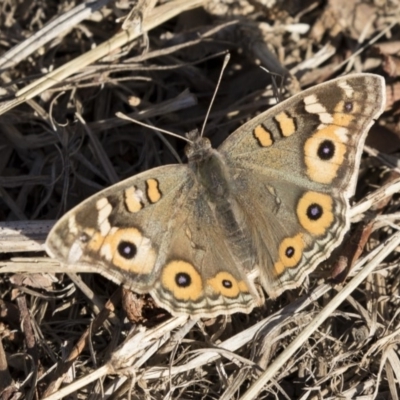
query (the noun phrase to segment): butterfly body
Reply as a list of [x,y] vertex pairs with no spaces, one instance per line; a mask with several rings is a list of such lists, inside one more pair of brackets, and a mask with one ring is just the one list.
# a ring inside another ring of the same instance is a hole
[[349,225],[348,201],[354,190],[363,144],[368,129],[384,107],[384,79],[373,74],[355,74],[322,84],[298,94],[252,119],[237,130],[217,149],[212,148],[210,142],[194,133],[189,134],[190,143],[186,149],[189,164],[162,166],[137,175],[100,192],[71,210],[58,222],[49,235],[46,245],[48,254],[66,263],[98,265],[100,273],[141,293],[150,292],[158,303],[176,315],[183,314],[209,316],[240,311],[248,312],[261,301],[246,274],[254,268],[258,268],[261,283],[269,296],[276,297],[285,290],[299,286],[306,276],[339,245]]

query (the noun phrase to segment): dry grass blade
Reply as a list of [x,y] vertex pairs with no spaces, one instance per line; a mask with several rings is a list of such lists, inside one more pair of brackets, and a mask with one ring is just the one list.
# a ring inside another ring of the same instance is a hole
[[20,221],[22,222],[2,223],[0,225],[0,253],[11,252],[23,252],[27,251],[29,252],[42,251],[44,242],[50,229],[53,225],[55,221]]
[[22,42],[12,48],[12,49],[0,56],[0,71],[14,66],[28,57],[47,43],[60,36],[66,35],[71,29],[82,21],[86,19],[97,10],[106,5],[111,0],[100,0],[98,1],[87,2],[77,6],[66,12],[54,20]]
[[20,90],[16,94],[16,99],[0,104],[0,115],[10,110],[20,104],[36,96],[55,85],[60,83],[73,74],[79,71],[86,66],[110,54],[114,51],[128,44],[143,34],[143,32],[147,32],[161,24],[186,10],[200,6],[205,0],[176,0],[156,8],[143,23],[143,27],[140,33],[137,32],[135,27],[121,31],[112,38],[94,49],[66,64],[29,85]]
[[[55,400],[60,399],[76,391],[92,382],[97,380],[111,373],[114,374],[121,368],[125,360],[135,356],[135,354],[142,353],[149,345],[154,343],[156,346],[152,351],[156,351],[167,339],[171,335],[172,330],[182,325],[187,319],[187,317],[178,317],[170,320],[154,329],[153,332],[147,332],[143,331],[136,335],[134,340],[130,340],[120,347],[114,355],[114,359],[104,366],[98,369],[94,372],[77,381],[65,388],[59,390],[51,395],[45,397],[43,400]],[[119,365],[118,367],[115,365],[116,361]]]
[[370,209],[375,205],[383,200],[383,199],[388,198],[400,192],[400,179],[389,183],[383,186],[377,190],[373,192],[364,198],[360,203],[353,207],[352,207],[350,215],[352,219]]

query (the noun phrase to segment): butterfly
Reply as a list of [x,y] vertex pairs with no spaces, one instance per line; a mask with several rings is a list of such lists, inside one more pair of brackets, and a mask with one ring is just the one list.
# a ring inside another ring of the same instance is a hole
[[136,175],[98,193],[78,205],[59,220],[48,235],[46,246],[48,254],[66,264],[97,266],[100,273],[138,293],[150,293],[158,305],[177,315],[207,317],[238,312],[249,313],[261,300],[254,285],[246,275],[255,268],[258,272],[261,285],[271,299],[279,296],[283,291],[297,287],[341,242],[349,226],[349,199],[354,193],[363,145],[369,128],[383,111],[385,103],[385,81],[381,76],[370,74],[354,74],[335,79],[303,91],[260,114],[237,129],[216,149],[212,148],[210,141],[195,132],[188,133],[187,164],[161,166]]

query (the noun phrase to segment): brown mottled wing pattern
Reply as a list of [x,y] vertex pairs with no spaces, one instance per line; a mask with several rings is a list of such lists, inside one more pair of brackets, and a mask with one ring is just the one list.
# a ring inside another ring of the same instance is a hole
[[362,149],[368,130],[374,121],[383,111],[385,99],[385,84],[383,78],[373,74],[357,74],[339,78],[304,91],[254,118],[234,132],[219,148],[229,167],[236,199],[246,214],[247,224],[251,229],[256,263],[260,271],[262,284],[270,297],[276,297],[285,290],[299,286],[306,276],[339,245],[348,227],[348,200],[354,191]]
[[67,264],[96,265],[101,274],[140,293],[150,292],[157,302],[175,315],[184,314],[210,316],[238,311],[249,312],[257,302],[257,295],[230,251],[229,246],[218,225],[211,217],[211,213],[192,172],[186,165],[171,165],[150,170],[128,179],[96,194],[63,216],[50,233],[46,243],[48,253]]
[[239,311],[248,312],[260,301],[246,274],[253,267],[259,268],[262,285],[272,298],[283,291],[300,285],[306,276],[337,247],[348,227],[348,201],[354,190],[364,140],[370,126],[383,110],[385,95],[384,79],[375,75],[358,74],[340,78],[305,91],[281,103],[243,125],[224,142],[217,151],[211,149],[207,140],[194,135],[189,154],[189,165],[173,165],[153,169],[135,176],[96,194],[63,216],[50,233],[46,243],[48,254],[67,264],[87,264],[97,266],[100,273],[140,293],[150,292],[157,302],[175,315],[186,314],[207,317]]

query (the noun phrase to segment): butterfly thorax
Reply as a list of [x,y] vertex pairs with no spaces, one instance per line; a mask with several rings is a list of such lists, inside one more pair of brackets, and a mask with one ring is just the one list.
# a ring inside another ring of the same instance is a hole
[[193,171],[197,181],[205,191],[207,196],[211,202],[217,202],[222,195],[226,200],[229,196],[230,192],[229,177],[227,172],[226,165],[220,153],[216,150],[212,148],[211,143],[208,138],[200,136],[197,130],[195,130],[188,133],[187,136],[191,141],[185,148],[185,152],[188,158],[188,165]]

